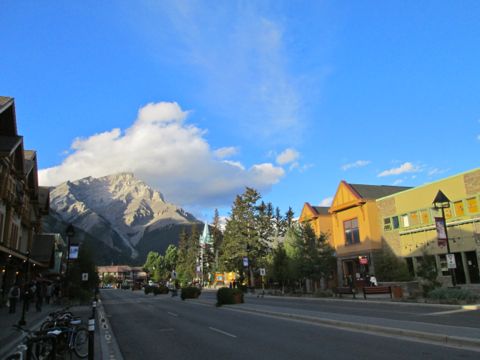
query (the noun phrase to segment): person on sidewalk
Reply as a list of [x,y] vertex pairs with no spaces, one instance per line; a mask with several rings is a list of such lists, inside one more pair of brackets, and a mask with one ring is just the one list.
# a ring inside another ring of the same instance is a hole
[[373,286],[378,286],[378,283],[376,277],[373,275],[371,275],[370,278],[370,285]]
[[46,296],[45,298],[46,304],[50,304],[50,299],[52,298],[54,290],[54,287],[53,283],[49,283],[47,287],[46,288]]
[[8,294],[9,306],[9,313],[12,314],[16,312],[16,304],[18,300],[20,297],[20,289],[18,285],[16,284],[14,284],[10,289]]
[[45,297],[46,289],[45,283],[41,282],[39,282],[37,286],[36,293],[36,310],[37,312],[41,312],[44,298]]

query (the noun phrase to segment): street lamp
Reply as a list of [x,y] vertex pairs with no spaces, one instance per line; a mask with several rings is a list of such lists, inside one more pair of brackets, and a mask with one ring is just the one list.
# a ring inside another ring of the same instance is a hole
[[67,254],[66,263],[65,280],[64,278],[65,284],[64,289],[66,293],[67,288],[67,284],[69,271],[70,251],[71,243],[71,238],[73,238],[75,234],[75,232],[74,228],[72,224],[69,224],[66,230],[67,244]]
[[26,325],[25,314],[26,314],[27,298],[28,298],[30,294],[29,293],[30,290],[27,288],[28,284],[30,257],[30,253],[28,250],[26,253],[27,257],[25,262],[24,271],[25,271],[23,279],[23,302],[21,319],[19,320],[18,325],[22,326]]
[[433,201],[434,208],[437,210],[440,209],[441,211],[441,218],[435,216],[435,221],[437,232],[438,243],[441,247],[446,245],[447,249],[446,260],[447,258],[447,265],[451,276],[452,284],[455,288],[456,284],[455,269],[456,267],[454,254],[451,254],[449,244],[448,233],[445,216],[445,209],[450,207],[450,201],[446,195],[440,190],[439,190],[436,196]]

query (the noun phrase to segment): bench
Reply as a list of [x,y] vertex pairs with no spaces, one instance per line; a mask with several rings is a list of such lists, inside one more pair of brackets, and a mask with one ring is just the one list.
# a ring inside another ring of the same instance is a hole
[[347,287],[337,287],[335,291],[335,294],[341,298],[342,296],[342,294],[349,294],[353,295],[354,300],[356,297],[356,292],[355,288]]
[[369,294],[369,295],[374,294],[390,294],[390,298],[392,298],[392,290],[390,286],[373,286],[369,287],[363,287],[364,300],[365,298],[366,300],[366,295]]

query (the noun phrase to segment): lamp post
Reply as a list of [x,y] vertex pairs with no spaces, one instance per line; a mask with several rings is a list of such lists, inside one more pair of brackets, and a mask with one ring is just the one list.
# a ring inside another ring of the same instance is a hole
[[18,325],[22,326],[26,325],[26,321],[25,317],[27,304],[27,301],[29,301],[28,297],[30,296],[29,291],[28,287],[27,289],[28,284],[30,257],[30,253],[28,250],[26,254],[27,256],[25,263],[25,270],[24,268],[25,273],[23,279],[23,302],[21,319],[19,320]]
[[[447,259],[447,264],[451,277],[453,287],[457,286],[456,285],[455,269],[456,267],[454,254],[451,254],[449,244],[448,233],[445,216],[445,209],[450,207],[450,201],[446,195],[440,190],[439,190],[436,196],[433,201],[434,208],[437,210],[440,209],[441,211],[441,218],[436,217],[435,221],[437,232],[438,244],[442,246],[446,245],[447,251],[446,257]],[[449,258],[454,260],[448,261]]]
[[75,232],[74,228],[72,224],[69,224],[66,230],[67,244],[67,250],[66,267],[64,283],[64,289],[66,294],[67,292],[67,284],[69,271],[70,251],[71,242],[71,238],[73,238],[75,234]]

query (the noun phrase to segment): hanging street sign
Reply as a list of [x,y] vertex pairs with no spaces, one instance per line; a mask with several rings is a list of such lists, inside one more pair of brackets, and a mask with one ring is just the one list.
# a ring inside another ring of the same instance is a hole
[[249,262],[248,257],[243,257],[243,265],[244,267],[248,267],[249,266]]

